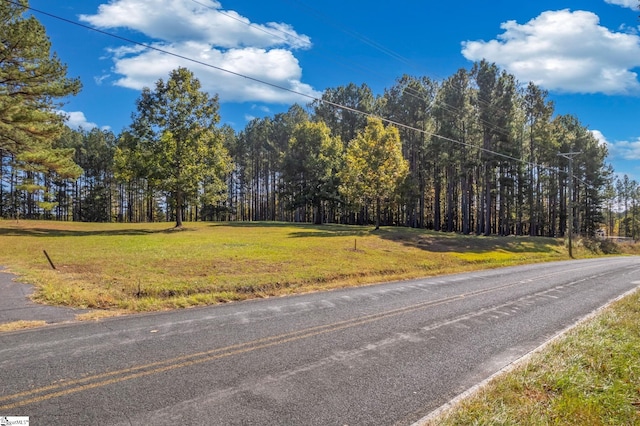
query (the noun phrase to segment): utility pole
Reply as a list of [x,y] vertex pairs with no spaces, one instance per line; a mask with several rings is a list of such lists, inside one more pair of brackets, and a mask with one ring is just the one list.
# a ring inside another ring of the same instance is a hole
[[569,169],[568,173],[569,179],[569,200],[568,205],[569,213],[568,236],[569,252],[569,256],[573,259],[572,246],[572,239],[574,218],[573,199],[573,157],[576,155],[581,154],[581,152],[569,152],[567,153],[558,153],[558,155],[568,159],[569,163]]

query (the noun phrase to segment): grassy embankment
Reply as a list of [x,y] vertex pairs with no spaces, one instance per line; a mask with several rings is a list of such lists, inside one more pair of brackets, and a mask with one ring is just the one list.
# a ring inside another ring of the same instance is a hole
[[[276,223],[188,223],[185,231],[170,231],[170,224],[98,224],[27,221],[0,221],[0,264],[37,286],[36,300],[50,304],[89,308],[131,311],[149,311],[201,305],[378,282],[428,276],[540,261],[567,259],[567,251],[561,240],[544,238],[508,237],[480,237],[438,233],[407,228],[384,228],[374,232],[371,227],[331,225],[318,226]],[[43,250],[47,251],[57,269],[50,267]]]
[[499,376],[477,392],[440,417],[432,420],[427,424],[441,426],[470,425],[640,425],[640,292],[636,293],[617,302],[600,314],[574,329],[508,373]]

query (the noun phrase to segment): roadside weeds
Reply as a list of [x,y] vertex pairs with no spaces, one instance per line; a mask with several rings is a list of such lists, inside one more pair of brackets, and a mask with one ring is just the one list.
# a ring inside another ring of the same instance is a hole
[[625,425],[640,424],[640,291],[636,290],[613,303],[516,365],[508,372],[497,375],[470,395],[418,423],[422,426],[431,425],[546,425],[551,424],[574,425]]

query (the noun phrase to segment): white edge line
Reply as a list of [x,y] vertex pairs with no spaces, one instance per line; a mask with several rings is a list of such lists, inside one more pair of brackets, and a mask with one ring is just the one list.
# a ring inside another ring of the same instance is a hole
[[[467,398],[471,396],[487,385],[494,379],[503,374],[513,370],[528,360],[535,354],[540,352],[574,328],[592,319],[608,308],[614,303],[637,292],[640,288],[640,285],[611,300],[604,305],[579,320],[575,323],[567,327],[542,344],[531,351],[510,363],[479,383],[468,389],[414,423],[410,426],[426,426]],[[631,284],[640,284],[640,281],[635,281]]]

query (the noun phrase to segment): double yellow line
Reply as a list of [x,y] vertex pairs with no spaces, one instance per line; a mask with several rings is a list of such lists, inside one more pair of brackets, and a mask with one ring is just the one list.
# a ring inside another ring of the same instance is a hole
[[309,328],[206,351],[182,356],[137,366],[66,381],[62,381],[49,385],[5,396],[0,397],[0,412],[6,412],[15,408],[92,389],[199,364],[275,346],[324,334],[354,327],[438,305],[449,303],[467,297],[476,296],[516,286],[522,282],[514,282],[508,284],[497,286],[427,302],[423,302],[409,306],[357,318]]

